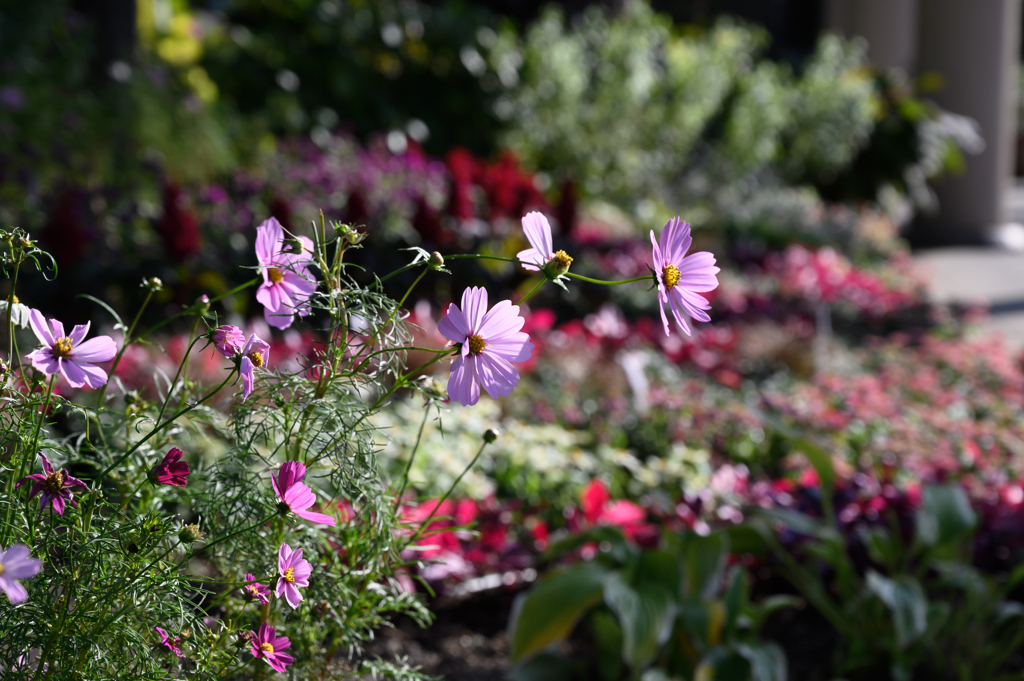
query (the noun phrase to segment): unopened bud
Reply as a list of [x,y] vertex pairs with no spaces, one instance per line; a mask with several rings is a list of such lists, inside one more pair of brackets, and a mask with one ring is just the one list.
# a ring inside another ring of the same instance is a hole
[[144,279],[140,287],[145,288],[152,292],[160,291],[163,287],[163,283],[161,279],[157,277],[152,277]]
[[433,268],[438,268],[444,266],[444,258],[439,252],[435,251],[430,254],[428,265]]
[[489,444],[495,442],[499,435],[499,431],[493,428],[485,431],[483,435],[483,440]]
[[26,237],[21,237],[21,243],[22,247],[28,249],[33,247],[34,245],[32,241]]
[[200,313],[204,313],[208,311],[210,307],[210,301],[209,297],[205,293],[196,300],[195,305]]
[[181,542],[186,544],[190,544],[200,540],[204,537],[204,533],[200,529],[198,524],[186,524],[181,527],[178,534],[178,537]]

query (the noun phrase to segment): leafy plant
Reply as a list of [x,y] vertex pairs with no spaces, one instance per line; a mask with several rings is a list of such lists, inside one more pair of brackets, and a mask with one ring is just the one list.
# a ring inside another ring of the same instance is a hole
[[[586,545],[600,547],[593,561],[581,561],[552,569],[516,601],[509,627],[511,659],[518,664],[509,677],[517,681],[560,678],[641,679],[648,681],[672,678],[779,681],[787,678],[785,656],[777,645],[758,640],[759,629],[771,613],[796,601],[784,596],[751,603],[748,576],[740,566],[728,567],[729,539],[727,533],[663,535],[659,548],[643,549],[626,541],[619,528],[600,526],[552,546],[548,556],[564,556]],[[566,658],[556,651],[557,645],[566,640],[585,619],[594,653],[592,660]]]

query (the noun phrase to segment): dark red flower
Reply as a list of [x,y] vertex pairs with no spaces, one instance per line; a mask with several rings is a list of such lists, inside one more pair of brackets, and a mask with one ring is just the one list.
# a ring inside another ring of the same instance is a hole
[[179,448],[172,448],[165,456],[162,462],[153,468],[150,475],[151,479],[158,484],[164,484],[176,486],[185,486],[187,483],[187,478],[190,473],[190,469],[187,463],[181,460],[183,453]]

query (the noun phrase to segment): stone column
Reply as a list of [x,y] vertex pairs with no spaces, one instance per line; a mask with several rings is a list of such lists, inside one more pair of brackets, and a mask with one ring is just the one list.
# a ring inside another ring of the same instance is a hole
[[826,29],[843,35],[848,38],[860,36],[868,41],[868,56],[873,63],[883,68],[898,68],[909,74],[914,72],[917,52],[918,0],[825,0],[824,13],[824,25]]
[[952,112],[969,116],[978,122],[986,146],[982,154],[966,157],[966,170],[962,175],[946,177],[936,185],[939,204],[939,215],[923,219],[915,229],[915,240],[922,243],[947,244],[982,243],[1007,220],[1005,198],[1012,179],[1016,143],[1018,78],[1021,18],[1021,0],[924,0],[919,7],[917,73],[936,71],[944,77],[944,88],[932,96],[938,104]]

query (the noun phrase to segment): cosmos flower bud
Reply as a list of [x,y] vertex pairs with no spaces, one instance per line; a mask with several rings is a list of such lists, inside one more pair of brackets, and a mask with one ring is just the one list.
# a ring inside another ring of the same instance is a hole
[[483,436],[483,440],[488,444],[492,443],[496,441],[500,433],[496,428],[486,430]]
[[444,258],[439,252],[435,251],[430,254],[428,265],[433,268],[438,268],[444,266]]
[[204,537],[204,533],[200,529],[198,524],[186,524],[181,527],[178,534],[178,537],[181,542],[185,544],[190,544],[200,540]]
[[206,313],[210,308],[210,301],[209,297],[205,293],[196,300],[195,305],[197,309],[200,313]]
[[163,289],[163,281],[158,277],[151,277],[143,280],[141,287],[145,288],[152,292],[157,292]]
[[220,354],[226,358],[233,358],[240,353],[246,343],[246,339],[242,331],[237,326],[229,325],[222,325],[213,331],[211,335],[211,339],[215,347]]

